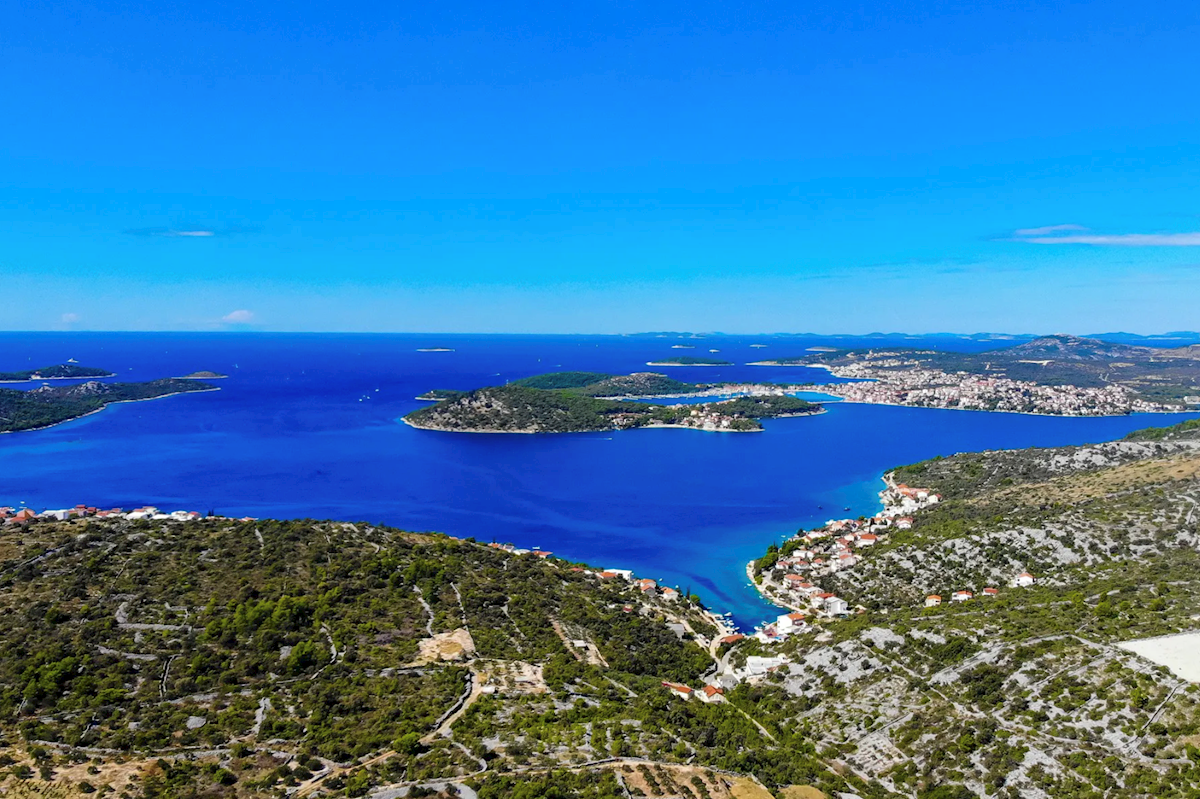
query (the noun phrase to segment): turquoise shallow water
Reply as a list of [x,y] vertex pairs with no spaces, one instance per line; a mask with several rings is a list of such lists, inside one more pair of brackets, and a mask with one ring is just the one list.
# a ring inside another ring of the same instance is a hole
[[[78,334],[4,334],[0,336],[0,371],[76,360],[110,368],[124,379],[148,379],[210,369],[230,374],[219,392],[111,407],[101,413],[44,431],[0,436],[0,504],[26,503],[38,509],[85,503],[126,507],[143,504],[242,515],[362,520],[545,548],[595,565],[626,568],[700,594],[710,605],[749,627],[773,612],[746,583],[743,565],[773,540],[836,515],[875,512],[881,472],[894,465],[965,450],[1070,444],[1111,439],[1141,427],[1174,423],[1185,415],[1071,419],[831,403],[821,416],[768,421],[766,433],[747,435],[658,430],[553,436],[458,435],[415,430],[396,420],[421,404],[413,397],[431,387],[467,389],[560,368],[625,373],[646,369],[646,360],[719,348],[734,367],[671,369],[670,375],[687,380],[829,380],[824,371],[744,366],[749,361],[792,355],[833,340],[722,337],[697,342],[696,350],[670,350],[676,338],[622,337]],[[948,338],[939,345],[979,349],[978,343]],[[453,347],[450,353],[417,353],[431,345]]]

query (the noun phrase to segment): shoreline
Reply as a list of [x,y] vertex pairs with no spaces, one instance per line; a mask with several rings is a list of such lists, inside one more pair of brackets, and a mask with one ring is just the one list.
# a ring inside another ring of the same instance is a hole
[[[737,430],[674,424],[652,423],[626,428],[611,428],[600,430],[561,431],[555,432],[536,430],[490,430],[468,429],[453,429],[441,427],[433,427],[416,424],[405,417],[399,417],[399,421],[415,429],[437,432],[452,433],[482,434],[551,435],[573,435],[597,433],[625,432],[641,429],[680,429],[719,433],[761,433],[766,431],[762,428],[751,430]],[[802,415],[817,415],[815,414],[798,414]]]
[[191,391],[178,391],[153,397],[123,400],[116,400],[106,403],[100,407],[82,414],[55,422],[51,424],[30,428],[25,428],[18,430],[8,430],[0,431],[0,435],[26,433],[45,430],[99,413],[114,405],[152,401],[169,397],[187,394],[209,393],[222,390],[218,386]]

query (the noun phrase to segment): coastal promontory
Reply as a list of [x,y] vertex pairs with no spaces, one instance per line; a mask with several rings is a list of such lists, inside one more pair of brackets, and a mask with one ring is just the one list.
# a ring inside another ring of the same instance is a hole
[[0,433],[40,429],[94,413],[113,403],[147,400],[176,394],[217,390],[212,386],[199,380],[170,378],[152,381],[133,383],[107,383],[92,381],[70,386],[43,386],[34,390],[0,389]]
[[820,411],[820,406],[789,395],[779,388],[753,387],[730,393],[752,394],[702,403],[667,405],[628,399],[634,397],[705,395],[720,396],[721,387],[684,383],[651,373],[616,376],[594,373],[568,372],[536,376],[502,386],[487,387],[467,392],[431,392],[426,396],[439,402],[408,414],[403,420],[416,428],[454,432],[556,433],[619,430],[643,427],[676,427],[715,431],[750,432],[762,430],[760,419],[810,414]]

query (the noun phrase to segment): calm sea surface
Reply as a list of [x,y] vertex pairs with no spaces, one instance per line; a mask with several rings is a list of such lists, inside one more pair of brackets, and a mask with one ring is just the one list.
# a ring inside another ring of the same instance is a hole
[[[829,381],[821,369],[746,367],[748,361],[802,354],[806,348],[839,341],[788,337],[714,337],[692,341],[694,350],[674,350],[678,337],[155,334],[76,334],[0,334],[0,371],[30,368],[68,360],[109,368],[125,380],[154,379],[208,369],[231,375],[216,392],[123,405],[44,431],[0,436],[0,504],[24,503],[36,509],[86,504],[127,507],[144,504],[240,516],[329,518],[372,522],[550,549],[562,557],[635,572],[697,593],[747,627],[774,613],[747,583],[743,566],[773,540],[835,516],[874,513],[883,470],[899,464],[967,450],[1074,444],[1111,439],[1141,427],[1176,423],[1185,414],[1079,419],[834,404],[821,416],[770,421],[764,434],[713,434],[679,429],[549,436],[448,434],[412,429],[397,419],[422,404],[413,397],[430,388],[468,389],[557,369],[625,373],[647,369],[646,361],[679,355],[708,356],[712,347],[737,367],[658,369],[682,380]],[[952,349],[984,349],[979,342],[950,338],[932,343]],[[452,347],[454,352],[417,352],[421,347]]]

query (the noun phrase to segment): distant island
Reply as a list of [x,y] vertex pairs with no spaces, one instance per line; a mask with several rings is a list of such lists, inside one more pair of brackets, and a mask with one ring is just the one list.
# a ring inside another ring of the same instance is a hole
[[184,376],[177,379],[190,380],[199,380],[224,379],[228,377],[227,375],[218,373],[212,371],[202,370]]
[[970,353],[911,348],[830,349],[813,347],[807,355],[756,362],[755,366],[807,366],[827,369],[832,375],[860,382],[822,384],[819,390],[851,402],[1057,415],[1082,416],[1178,411],[1200,403],[1200,345],[1167,349],[1107,342],[1092,338],[1058,335],[1042,337],[1006,348]]
[[[438,401],[435,405],[414,411],[403,418],[406,423],[417,428],[453,432],[556,433],[633,429],[641,427],[672,427],[725,432],[760,432],[762,419],[819,413],[822,406],[788,395],[783,388],[770,386],[717,386],[683,383],[652,372],[620,376],[586,372],[561,372],[530,377],[502,386],[487,387],[468,392],[432,391],[420,398]],[[751,395],[696,404],[668,405],[634,401],[630,398],[718,395],[722,393]]]
[[699,357],[681,356],[683,357],[674,357],[648,362],[647,366],[730,366],[734,364],[730,361],[718,359]]
[[38,430],[94,413],[113,403],[149,400],[176,394],[218,390],[213,386],[197,380],[170,378],[140,383],[104,383],[92,381],[77,385],[56,387],[45,386],[32,390],[0,389],[0,433]]
[[456,351],[452,348],[442,347],[428,347],[426,348],[417,348],[416,352],[452,352]]
[[114,377],[114,373],[101,369],[82,366],[72,363],[66,363],[37,369],[12,372],[0,372],[0,383],[9,382],[26,382],[40,380],[81,379]]

